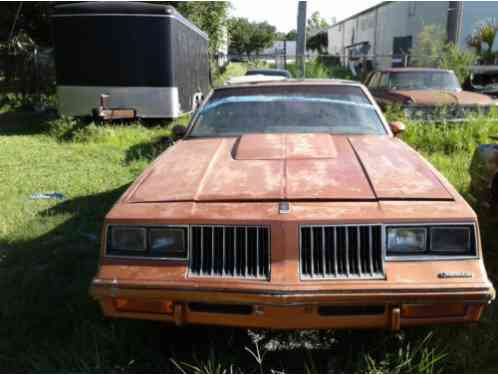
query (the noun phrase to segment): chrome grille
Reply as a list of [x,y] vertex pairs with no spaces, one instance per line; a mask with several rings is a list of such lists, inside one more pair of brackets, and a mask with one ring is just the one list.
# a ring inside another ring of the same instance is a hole
[[304,225],[300,227],[300,267],[301,277],[305,279],[368,279],[384,277],[383,262],[383,234],[381,225],[342,225],[338,226]]
[[214,277],[249,278],[258,279],[269,279],[270,273],[270,229],[265,226],[239,226],[217,225],[192,225],[191,230],[189,272],[191,276]]

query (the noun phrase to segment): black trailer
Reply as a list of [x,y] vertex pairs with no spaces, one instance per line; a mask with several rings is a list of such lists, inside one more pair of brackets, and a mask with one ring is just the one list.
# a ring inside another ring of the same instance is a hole
[[61,114],[71,116],[86,116],[97,113],[120,117],[128,117],[131,113],[138,118],[174,118],[195,109],[196,104],[209,88],[208,36],[182,16],[172,6],[132,2],[82,2],[54,6],[52,18],[59,110]]

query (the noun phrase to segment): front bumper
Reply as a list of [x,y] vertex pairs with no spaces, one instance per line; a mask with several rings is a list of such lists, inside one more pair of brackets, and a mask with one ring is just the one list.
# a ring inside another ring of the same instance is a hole
[[361,290],[300,291],[268,290],[232,290],[209,288],[180,288],[131,285],[116,285],[116,283],[94,280],[90,293],[99,301],[105,315],[109,317],[164,321],[178,325],[189,324],[198,324],[279,329],[379,328],[395,330],[405,327],[420,325],[475,322],[479,320],[484,307],[494,299],[496,291],[488,286],[454,289],[437,289],[399,290],[395,289]]

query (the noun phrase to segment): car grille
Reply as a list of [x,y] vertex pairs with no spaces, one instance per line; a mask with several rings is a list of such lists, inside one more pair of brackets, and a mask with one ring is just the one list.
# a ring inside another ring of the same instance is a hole
[[384,278],[382,242],[382,225],[343,225],[339,226],[303,225],[300,229],[300,270],[302,279],[363,279]]
[[190,276],[215,277],[269,279],[270,275],[270,228],[265,226],[239,226],[217,225],[192,225],[191,230],[189,272]]

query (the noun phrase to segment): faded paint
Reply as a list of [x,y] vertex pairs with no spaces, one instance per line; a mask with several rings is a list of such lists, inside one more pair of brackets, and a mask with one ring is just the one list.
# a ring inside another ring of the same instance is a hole
[[397,95],[402,99],[411,99],[414,105],[433,106],[458,105],[493,105],[494,101],[489,96],[471,92],[465,91],[450,92],[437,90],[390,90],[387,92]]
[[[493,299],[495,293],[484,268],[479,230],[476,234],[477,257],[462,260],[446,259],[438,261],[385,261],[385,280],[301,280],[299,270],[299,226],[303,224],[332,224],[471,223],[478,227],[476,214],[444,177],[407,145],[392,136],[345,136],[322,134],[251,134],[236,138],[182,140],[159,157],[128,190],[108,214],[102,233],[101,264],[91,288],[91,294],[98,299],[105,315],[111,317],[158,320],[177,324],[192,323],[275,328],[382,328],[397,329],[410,325],[477,322],[486,304]],[[107,226],[113,224],[145,225],[222,224],[268,225],[271,231],[270,280],[264,280],[189,277],[187,261],[175,260],[113,258],[106,254]],[[317,311],[320,305],[349,305],[357,306],[380,305],[385,306],[385,314],[363,316],[323,316]],[[458,304],[464,312],[457,316],[402,316],[406,304],[437,304],[439,310]],[[248,315],[191,311],[189,302],[216,304],[246,304],[259,310]],[[116,297],[130,298],[153,307],[166,302],[173,307],[173,314],[123,311],[116,307]],[[439,278],[443,272],[473,274],[470,278]],[[289,213],[281,214],[278,208],[282,199],[289,200]]]
[[284,135],[274,134],[270,135],[249,135],[236,138],[193,140],[180,141],[172,152],[168,152],[154,165],[153,170],[130,197],[128,202],[205,201],[225,201],[303,199],[342,200],[402,199],[454,199],[416,154],[400,141],[388,136],[333,136],[326,134],[294,134]]

